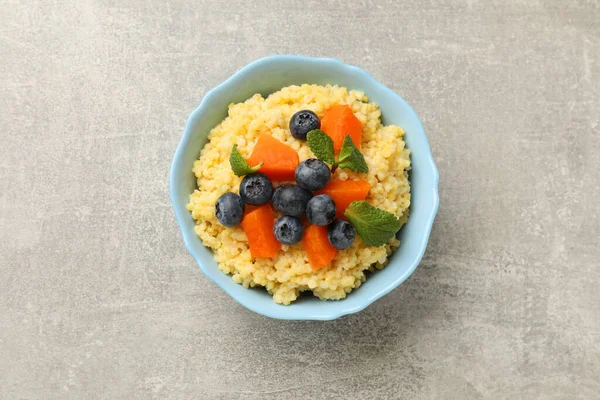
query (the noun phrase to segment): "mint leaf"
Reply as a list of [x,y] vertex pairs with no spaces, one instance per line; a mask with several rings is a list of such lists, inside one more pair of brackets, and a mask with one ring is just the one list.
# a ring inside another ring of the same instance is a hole
[[362,154],[354,144],[349,134],[345,136],[338,158],[338,166],[341,168],[345,168],[355,172],[364,173],[368,172],[368,167]]
[[319,129],[315,129],[307,133],[307,143],[310,149],[316,157],[320,160],[328,163],[333,166],[335,163],[335,156],[333,144],[332,140],[326,133]]
[[346,210],[344,214],[353,225],[365,244],[375,246],[381,246],[387,243],[396,233],[401,228],[401,223],[395,215],[377,208],[371,205],[366,200],[352,202]]
[[250,167],[245,160],[241,155],[237,149],[237,144],[235,144],[232,149],[229,159],[231,167],[233,171],[236,176],[243,176],[257,171],[262,166],[262,162],[257,165],[253,167]]

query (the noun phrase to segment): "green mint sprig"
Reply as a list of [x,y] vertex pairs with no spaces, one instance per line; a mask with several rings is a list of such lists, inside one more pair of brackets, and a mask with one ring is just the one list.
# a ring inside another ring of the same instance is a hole
[[319,129],[311,130],[307,135],[307,142],[309,147],[315,156],[320,160],[329,163],[332,167],[332,172],[338,167],[348,169],[355,172],[364,173],[368,172],[368,167],[363,156],[353,142],[350,135],[346,135],[337,160],[336,159],[332,139],[326,133]]
[[368,167],[364,158],[362,154],[354,144],[349,134],[344,139],[337,161],[340,168],[346,168],[351,170],[355,172],[364,173],[368,173]]
[[315,156],[320,160],[329,163],[332,167],[336,164],[333,144],[333,140],[323,131],[319,129],[315,129],[307,133],[307,143],[309,147]]
[[387,243],[397,232],[401,227],[401,223],[395,215],[375,207],[370,204],[365,200],[353,202],[349,205],[344,214],[355,228],[358,234],[362,239],[365,244],[373,246],[381,246]]
[[231,167],[235,175],[240,177],[257,171],[259,170],[263,163],[262,162],[257,165],[253,167],[249,166],[246,161],[241,155],[237,149],[237,144],[235,144],[232,149],[229,159]]

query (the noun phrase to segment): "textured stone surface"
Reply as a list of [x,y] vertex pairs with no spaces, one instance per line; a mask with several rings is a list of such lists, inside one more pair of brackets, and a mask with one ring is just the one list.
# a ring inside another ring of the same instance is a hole
[[[594,0],[504,1],[289,1],[283,10],[270,1],[91,1],[2,0],[0,8],[0,332],[0,398],[196,398],[209,399],[350,398],[373,399],[593,399],[600,393],[600,168],[600,3]],[[204,277],[184,248],[167,195],[168,168],[187,116],[209,90],[248,62],[276,52],[331,56],[362,67],[406,98],[420,114],[440,170],[441,206],[426,255],[419,269],[402,286],[361,313],[330,322],[284,322],[257,316],[240,306]]]

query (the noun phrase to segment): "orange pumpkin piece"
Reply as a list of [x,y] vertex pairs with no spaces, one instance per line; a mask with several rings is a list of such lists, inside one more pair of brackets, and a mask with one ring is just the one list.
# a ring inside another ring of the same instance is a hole
[[362,124],[354,114],[348,105],[336,105],[327,110],[321,120],[321,128],[333,141],[335,154],[338,154],[341,149],[345,136],[349,134],[355,146],[360,149],[362,138]]
[[251,254],[253,258],[263,257],[272,258],[276,256],[282,244],[277,240],[273,232],[274,219],[274,214],[270,204],[265,204],[246,214],[242,221],[242,226],[247,236]]
[[341,219],[347,207],[354,201],[365,200],[370,189],[370,184],[365,180],[332,180],[322,189],[317,194],[327,194],[334,200],[336,207],[337,217]]
[[305,250],[312,269],[315,270],[323,267],[329,264],[335,257],[337,251],[330,243],[327,236],[327,226],[310,225],[306,229],[302,240],[302,244]]
[[248,160],[248,164],[253,167],[263,161],[263,164],[259,171],[268,176],[271,180],[280,181],[295,180],[295,170],[299,163],[298,153],[294,149],[269,135],[263,132],[260,136]]

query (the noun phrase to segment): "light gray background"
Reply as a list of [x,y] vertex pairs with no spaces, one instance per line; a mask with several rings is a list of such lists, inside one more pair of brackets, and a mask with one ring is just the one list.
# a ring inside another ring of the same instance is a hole
[[[0,10],[0,399],[53,398],[343,399],[593,399],[600,393],[600,166],[600,1],[447,1],[289,1],[284,8],[271,1],[90,1],[2,0]],[[366,69],[412,104],[424,123],[440,173],[441,205],[425,258],[415,273],[400,287],[359,314],[328,322],[285,322],[264,318],[244,309],[203,276],[185,249],[167,196],[169,166],[188,114],[197,106],[205,93],[250,61],[276,52],[336,57]]]

